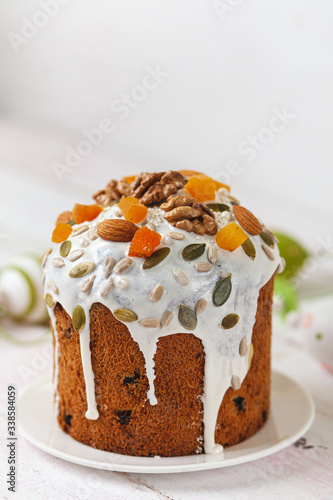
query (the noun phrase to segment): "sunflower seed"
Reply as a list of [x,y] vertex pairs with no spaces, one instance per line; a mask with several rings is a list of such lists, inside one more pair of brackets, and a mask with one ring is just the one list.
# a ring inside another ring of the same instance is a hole
[[103,272],[104,278],[108,278],[108,277],[111,273],[113,269],[115,264],[115,260],[113,257],[109,256],[110,257],[106,257],[103,264]]
[[164,260],[170,252],[170,248],[168,247],[163,247],[163,248],[156,250],[150,257],[146,258],[143,264],[142,269],[149,269],[154,267]]
[[121,210],[118,209],[115,213],[115,216],[119,218],[122,217],[122,213]]
[[245,334],[241,341],[239,345],[239,353],[242,357],[246,355],[248,347],[247,346],[247,338]]
[[189,281],[185,273],[180,270],[175,268],[171,268],[171,270],[176,281],[182,286],[187,286],[189,283]]
[[172,319],[173,315],[173,314],[170,310],[166,310],[163,314],[161,321],[161,327],[165,327],[169,325]]
[[103,285],[100,291],[101,296],[104,298],[106,298],[111,290],[113,289],[113,282],[112,278],[108,278],[110,279],[105,283]]
[[148,222],[146,226],[147,228],[153,231],[155,231],[155,226],[152,222]]
[[86,279],[83,283],[81,287],[81,291],[84,293],[88,293],[92,287],[96,276],[94,274],[93,276]]
[[65,258],[69,254],[71,247],[71,241],[67,240],[62,243],[59,250],[60,255]]
[[160,300],[162,296],[164,291],[164,287],[162,285],[158,284],[152,289],[150,294],[149,297],[152,302],[156,303]]
[[178,232],[170,232],[169,235],[172,239],[179,240],[181,240],[185,238],[185,234],[184,236],[182,233]]
[[187,261],[190,261],[195,260],[201,256],[204,253],[206,245],[207,244],[204,243],[200,244],[191,244],[186,246],[182,251],[182,258]]
[[85,224],[78,227],[79,228],[74,229],[71,236],[76,236],[81,234],[89,229],[89,225]]
[[138,316],[132,311],[128,309],[120,308],[118,309],[116,309],[113,313],[115,317],[119,320],[123,322],[132,322],[137,320],[138,318]]
[[216,261],[218,256],[218,251],[216,247],[217,246],[210,246],[208,249],[208,255],[207,253],[208,259],[213,265],[217,262]]
[[51,288],[55,294],[58,294],[59,292],[58,288],[52,280],[53,279],[49,279],[49,284]]
[[59,258],[54,258],[52,261],[52,265],[57,268],[59,268],[65,265],[65,263],[63,259]]
[[276,270],[277,274],[281,274],[284,270],[286,265],[285,259],[282,257],[281,256],[281,260]]
[[250,369],[252,361],[254,351],[253,344],[254,343],[251,343],[249,351],[248,364],[248,370]]
[[159,320],[155,318],[147,318],[140,321],[139,322],[141,325],[147,328],[159,328],[161,325]]
[[228,205],[221,203],[206,203],[206,207],[207,205],[209,209],[213,211],[218,212],[230,211],[230,207]]
[[261,245],[262,248],[265,253],[269,259],[269,260],[273,261],[275,258],[273,253],[267,246],[263,245]]
[[49,255],[52,251],[52,250],[50,247],[44,254],[42,258],[41,265],[42,268],[44,268]]
[[197,324],[197,317],[194,311],[190,308],[182,304],[179,307],[178,318],[179,322],[183,327],[184,328],[188,330],[193,330],[196,328]]
[[96,228],[92,228],[94,227],[90,228],[87,234],[88,238],[92,241],[97,239],[98,237],[98,235],[96,231]]
[[115,274],[120,274],[127,270],[133,263],[133,260],[129,257],[127,257],[123,259],[116,264],[113,270]]
[[195,267],[196,271],[201,273],[204,272],[209,272],[212,268],[213,267],[212,264],[204,262],[200,262],[196,263],[194,267]]
[[228,276],[221,278],[216,284],[214,288],[212,296],[213,302],[216,307],[219,307],[223,305],[228,299],[231,293],[232,289],[231,279],[231,275],[228,275]]
[[230,329],[234,327],[238,322],[239,320],[239,316],[236,314],[227,314],[223,319],[221,324],[221,328],[226,329]]
[[241,245],[244,251],[251,259],[252,260],[254,260],[256,256],[256,250],[254,245],[250,238],[247,238],[243,244]]
[[73,267],[69,273],[69,276],[73,278],[79,278],[84,276],[90,272],[95,266],[95,264],[91,262],[83,262],[79,264],[78,264],[74,267]]
[[240,378],[238,376],[232,375],[231,380],[231,385],[232,389],[237,390],[239,390],[241,386]]
[[72,321],[74,329],[79,333],[82,331],[85,325],[86,319],[85,313],[83,309],[80,305],[77,305],[74,309],[72,317]]
[[84,251],[80,249],[76,249],[78,250],[73,250],[68,256],[68,260],[72,262],[80,258],[84,253]]
[[274,240],[273,238],[267,231],[263,230],[260,234],[260,236],[265,243],[272,248],[274,248]]
[[44,297],[45,303],[46,303],[48,307],[52,308],[54,305],[54,301],[52,296],[50,295],[52,294],[46,293]]
[[200,299],[196,305],[195,310],[196,315],[198,315],[206,308],[207,304],[207,300],[203,299]]

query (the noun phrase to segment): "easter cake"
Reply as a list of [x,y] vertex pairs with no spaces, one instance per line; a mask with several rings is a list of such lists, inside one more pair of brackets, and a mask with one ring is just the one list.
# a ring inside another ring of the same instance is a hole
[[53,332],[55,409],[59,426],[74,439],[92,447],[121,454],[137,456],[177,456],[201,453],[216,453],[249,437],[264,425],[269,413],[271,318],[274,273],[282,267],[275,236],[249,211],[230,195],[229,187],[205,175],[191,171],[170,172],[146,172],[117,181],[112,180],[93,196],[95,203],[90,205],[75,204],[73,210],[61,214],[52,235],[53,244],[43,257],[45,297]]

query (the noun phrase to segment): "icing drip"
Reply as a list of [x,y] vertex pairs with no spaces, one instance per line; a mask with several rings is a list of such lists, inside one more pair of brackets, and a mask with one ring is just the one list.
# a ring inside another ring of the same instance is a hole
[[[87,410],[85,414],[86,418],[92,420],[97,420],[99,416],[96,403],[95,396],[94,374],[92,368],[91,360],[90,339],[90,333],[89,322],[83,329],[80,334],[80,347],[83,370],[86,388],[87,402]],[[86,313],[87,319],[89,317]]]
[[[73,263],[65,258],[65,265],[60,268],[54,267],[51,262],[53,257],[59,257],[59,245],[55,245],[51,255],[45,266],[45,293],[53,294],[49,284],[49,278],[55,283],[60,293],[53,298],[70,314],[79,303],[86,312],[86,324],[80,334],[80,344],[87,398],[87,408],[86,417],[93,420],[98,418],[90,348],[89,312],[93,303],[100,302],[112,311],[118,308],[126,308],[137,313],[138,321],[125,323],[144,356],[149,387],[147,398],[152,406],[158,403],[154,390],[154,360],[158,339],[167,335],[181,333],[192,333],[202,341],[205,355],[204,389],[202,399],[204,410],[203,416],[204,428],[204,445],[206,453],[221,453],[222,447],[216,444],[214,438],[217,415],[225,393],[231,385],[232,376],[237,377],[242,384],[248,369],[248,359],[259,291],[269,280],[280,263],[280,258],[276,244],[271,250],[275,260],[270,260],[262,248],[263,242],[259,235],[250,237],[256,251],[256,257],[253,262],[240,247],[232,253],[218,248],[217,260],[210,272],[198,273],[194,267],[196,262],[208,262],[207,249],[209,245],[215,245],[215,236],[200,236],[180,230],[170,225],[163,217],[163,211],[157,208],[150,209],[146,220],[153,221],[156,229],[162,236],[162,245],[170,246],[170,253],[162,262],[152,269],[142,270],[143,259],[132,257],[133,265],[120,275],[112,274],[114,285],[107,295],[102,297],[101,290],[108,278],[104,278],[103,263],[107,257],[113,257],[116,263],[128,255],[129,243],[105,241],[99,238],[89,242],[82,256]],[[207,306],[197,317],[197,327],[190,331],[179,324],[178,309],[181,303],[193,310],[201,298],[207,299]],[[220,307],[213,305],[212,292],[218,280],[230,274],[232,287],[228,300]],[[205,252],[198,260],[186,261],[182,259],[181,253],[185,245],[204,242],[207,246]],[[147,328],[138,322],[149,317],[160,320],[167,309],[174,314],[167,327]],[[92,262],[96,265],[92,272],[82,278],[71,278],[68,273],[79,262]],[[88,227],[97,227],[102,220],[110,218],[119,219],[119,208],[114,206],[105,209]],[[225,330],[221,328],[221,320],[228,314],[238,314],[239,320],[235,327]],[[148,298],[155,285],[164,286],[164,294],[155,304]],[[189,284],[183,287],[173,276],[172,268],[181,270],[189,280]],[[89,293],[81,293],[82,282],[93,273],[96,277]],[[231,212],[216,218],[220,228],[234,218]],[[71,250],[81,249],[81,236],[70,236]],[[246,335],[246,355],[240,355],[240,343]],[[171,232],[180,232],[185,239],[177,240],[166,235]],[[56,336],[55,316],[52,309],[48,307]],[[58,368],[56,366],[55,387],[57,387]],[[56,365],[58,347],[56,338]]]

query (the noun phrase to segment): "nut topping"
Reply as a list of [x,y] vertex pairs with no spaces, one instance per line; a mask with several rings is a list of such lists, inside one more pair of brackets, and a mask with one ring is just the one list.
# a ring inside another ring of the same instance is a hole
[[193,232],[199,235],[205,235],[203,234],[213,235],[217,233],[218,226],[216,222],[214,213],[205,205],[196,201],[193,197],[186,195],[178,195],[169,197],[166,203],[161,204],[161,208],[167,212],[164,217],[169,223],[178,228],[189,232]]

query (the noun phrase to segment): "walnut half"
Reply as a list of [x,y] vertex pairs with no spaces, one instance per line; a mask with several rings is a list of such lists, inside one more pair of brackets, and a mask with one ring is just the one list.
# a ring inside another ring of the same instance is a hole
[[179,195],[175,196],[170,196],[166,203],[162,204],[160,208],[168,212],[163,216],[169,223],[178,228],[189,232],[193,232],[199,235],[205,235],[203,234],[213,235],[217,233],[218,227],[213,212],[205,205],[196,201],[195,199],[187,195]]

